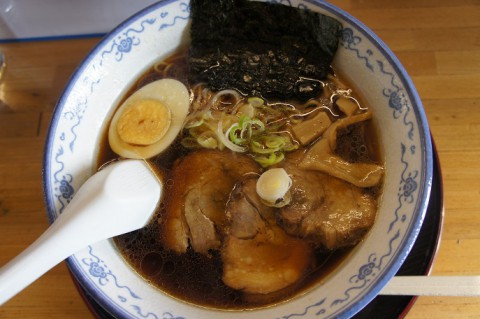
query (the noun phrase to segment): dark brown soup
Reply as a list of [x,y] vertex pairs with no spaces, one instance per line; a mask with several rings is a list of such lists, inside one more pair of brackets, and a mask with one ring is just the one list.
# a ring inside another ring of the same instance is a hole
[[[315,248],[313,266],[297,282],[287,287],[269,294],[249,294],[228,287],[222,280],[223,263],[219,250],[213,250],[206,254],[197,253],[190,247],[182,254],[177,253],[163,247],[165,233],[159,233],[159,224],[166,213],[166,204],[172,195],[172,188],[175,183],[171,176],[172,165],[176,160],[196,151],[196,148],[186,148],[181,143],[186,133],[184,132],[166,151],[149,160],[157,170],[164,183],[164,194],[158,210],[149,225],[140,230],[116,237],[114,241],[123,256],[131,267],[150,283],[169,295],[184,301],[207,307],[226,309],[246,309],[273,304],[290,299],[318,283],[336,267],[350,251],[351,247],[344,247],[331,251],[321,248]],[[375,130],[370,120],[339,130],[335,151],[338,155],[352,163],[359,162],[380,163],[381,155]],[[185,50],[181,50],[147,72],[139,79],[126,96],[148,83],[161,78],[174,78],[186,84],[187,73]],[[118,157],[111,149],[106,134],[101,144],[98,162],[99,166]],[[381,186],[366,188],[377,199]],[[340,113],[335,107],[331,112]],[[360,101],[356,95],[356,101]]]

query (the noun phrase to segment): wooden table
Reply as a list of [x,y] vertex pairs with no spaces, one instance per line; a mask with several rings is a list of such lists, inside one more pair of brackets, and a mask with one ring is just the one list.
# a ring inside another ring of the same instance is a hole
[[[445,215],[442,242],[433,270],[433,275],[480,275],[480,0],[336,0],[332,2],[361,20],[386,42],[397,55],[412,77],[423,101],[440,158],[443,174]],[[15,256],[43,232],[47,226],[42,190],[41,177],[43,147],[50,119],[56,102],[74,68],[100,38],[78,39],[0,44],[0,48],[6,56],[8,64],[0,85],[0,266]],[[0,318],[94,318],[74,286],[66,266],[63,262],[0,308]],[[480,299],[459,297],[420,297],[408,315],[407,319],[426,318],[480,318]]]

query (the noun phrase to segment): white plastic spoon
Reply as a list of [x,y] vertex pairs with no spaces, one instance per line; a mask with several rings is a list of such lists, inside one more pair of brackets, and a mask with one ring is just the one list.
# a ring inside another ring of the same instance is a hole
[[144,161],[138,160],[123,160],[109,165],[88,179],[79,189],[72,200],[62,213],[55,221],[38,239],[19,255],[0,269],[0,306],[57,264],[76,252],[89,245],[108,238],[142,228],[150,219],[160,199],[162,191],[162,184]]

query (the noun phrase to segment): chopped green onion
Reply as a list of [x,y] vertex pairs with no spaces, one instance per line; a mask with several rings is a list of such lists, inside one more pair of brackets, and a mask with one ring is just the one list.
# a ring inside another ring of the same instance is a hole
[[263,135],[251,143],[251,147],[252,151],[261,154],[266,154],[284,150],[283,149],[283,146],[286,144],[285,137],[277,135]]
[[251,97],[247,99],[247,102],[251,105],[255,107],[259,107],[263,105],[264,104],[264,100],[258,97]]
[[292,180],[286,171],[282,168],[273,168],[265,171],[261,175],[257,181],[256,186],[256,191],[262,200],[265,205],[272,207],[281,207],[285,206],[289,204],[291,200],[291,192],[289,191],[292,185]]
[[252,119],[247,116],[241,116],[238,121],[239,122],[230,126],[225,133],[227,139],[229,139],[233,143],[237,145],[244,146],[251,140],[253,136],[258,134],[264,131],[265,127],[264,123],[257,119]]
[[212,149],[216,149],[218,146],[218,142],[216,138],[214,137],[214,133],[210,131],[208,131],[204,133],[197,137],[197,141],[199,145],[205,148]]
[[189,129],[192,128],[200,126],[204,123],[204,120],[202,119],[196,119],[198,120],[191,121],[185,124],[185,128]]
[[219,140],[223,143],[223,145],[233,151],[238,152],[243,152],[247,151],[247,148],[239,146],[231,142],[223,131],[223,120],[218,121],[217,130],[217,136]]
[[252,141],[250,144],[250,148],[253,153],[262,154],[269,154],[275,151],[268,148],[262,143],[258,141]]
[[246,115],[247,116],[252,117],[255,115],[255,111],[254,106],[253,107],[250,103],[246,103],[244,104],[243,104],[238,108],[237,115],[238,116]]
[[246,139],[242,138],[242,132],[239,125],[237,124],[233,124],[225,133],[225,134],[229,140],[231,140],[234,144],[241,145],[245,143]]
[[298,146],[290,135],[281,133],[285,124],[295,110],[288,105],[279,104],[271,105],[261,98],[253,96],[248,98],[239,104],[237,110],[232,113],[212,109],[200,111],[196,114],[192,114],[185,125],[189,136],[181,141],[182,145],[188,148],[217,148],[221,150],[227,148],[235,152],[249,152],[252,157],[264,167],[273,165],[283,160],[286,152],[295,150]]
[[191,117],[187,122],[184,127],[188,129],[191,128],[201,126],[206,120],[213,119],[212,113],[209,109],[208,111],[204,111],[195,113],[191,115]]
[[189,149],[198,148],[201,146],[198,143],[196,138],[190,137],[185,137],[183,140],[182,138],[181,145],[184,147]]
[[284,158],[284,154],[282,153],[272,153],[265,156],[255,156],[254,159],[256,161],[263,167],[267,167],[278,163],[282,161]]
[[290,139],[283,148],[283,150],[288,152],[291,151],[298,149],[299,145],[298,142],[293,143]]
[[272,135],[274,136],[267,136],[269,137],[265,140],[265,144],[268,148],[273,149],[281,149],[286,144],[285,139],[285,137]]

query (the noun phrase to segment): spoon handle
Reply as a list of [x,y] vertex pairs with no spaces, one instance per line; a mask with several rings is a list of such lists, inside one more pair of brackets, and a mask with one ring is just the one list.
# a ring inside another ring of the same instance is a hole
[[141,228],[149,221],[159,201],[162,189],[162,185],[144,162],[137,160],[125,160],[108,166],[88,179],[79,189],[69,204],[53,223],[38,239],[19,255],[0,269],[0,305],[4,303],[61,261],[89,245],[105,239]]
[[398,295],[421,296],[480,296],[480,276],[398,276],[393,278],[383,289],[380,293],[382,295]]
[[[65,229],[60,226],[64,223],[58,219],[67,219],[62,214],[37,240],[16,257],[0,269],[0,305],[8,300],[26,287],[50,269],[72,254],[72,234],[67,233]],[[76,248],[80,249],[77,244]]]

